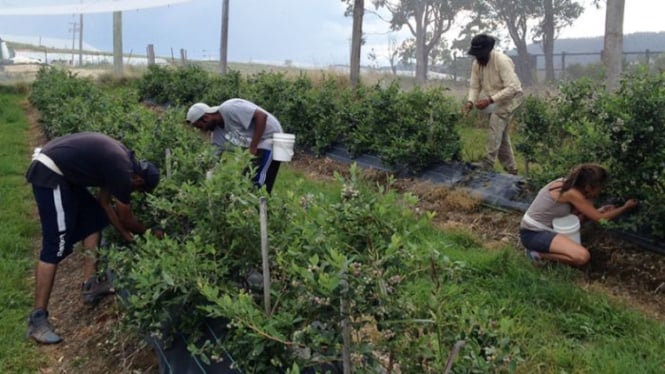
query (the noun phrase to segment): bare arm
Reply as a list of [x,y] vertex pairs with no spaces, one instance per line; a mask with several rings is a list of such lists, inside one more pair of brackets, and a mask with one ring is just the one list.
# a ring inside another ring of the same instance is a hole
[[101,189],[98,195],[98,200],[102,206],[112,224],[117,230],[124,240],[129,241],[133,240],[133,234],[142,234],[147,230],[141,223],[137,221],[132,212],[130,204],[125,204],[119,201],[115,200],[115,210],[111,203],[111,196],[108,191]]
[[622,206],[618,207],[605,206],[600,209],[596,209],[592,202],[586,198],[583,194],[576,189],[571,189],[561,194],[560,201],[571,203],[577,211],[587,218],[596,222],[604,219],[609,220],[614,219],[624,213],[636,207],[638,204],[637,200],[633,199],[627,200]]
[[249,148],[251,154],[256,155],[257,153],[257,147],[265,131],[267,122],[267,114],[261,110],[257,109],[254,113],[253,118],[255,126],[254,134],[253,135]]

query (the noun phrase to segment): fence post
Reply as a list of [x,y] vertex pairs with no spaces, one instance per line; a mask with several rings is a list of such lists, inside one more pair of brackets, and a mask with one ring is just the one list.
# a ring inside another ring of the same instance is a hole
[[564,50],[561,54],[561,75],[560,79],[564,80],[566,73],[566,60],[565,62],[566,53]]
[[646,65],[649,65],[650,61],[650,50],[648,49],[646,49],[645,53]]
[[270,272],[268,248],[268,239],[267,216],[267,201],[266,197],[260,197],[259,201],[260,203],[260,225],[261,243],[263,279],[264,303],[265,314],[269,317],[271,314],[271,298],[270,289],[271,285]]
[[154,45],[152,44],[148,44],[147,49],[147,62],[148,66],[155,65],[155,58]]

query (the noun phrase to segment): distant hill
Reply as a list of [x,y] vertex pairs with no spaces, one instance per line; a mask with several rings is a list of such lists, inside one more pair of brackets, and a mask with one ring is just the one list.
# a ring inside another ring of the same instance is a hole
[[[642,32],[623,35],[624,52],[643,52],[647,50],[665,52],[665,32]],[[604,36],[600,36],[591,38],[559,39],[556,40],[554,49],[555,53],[559,53],[563,52],[570,53],[594,53],[602,51],[604,43]],[[543,54],[540,44],[530,44],[527,48],[530,53],[539,54]]]
[[[566,65],[575,64],[583,64],[596,63],[600,61],[600,54],[603,48],[604,42],[604,36],[587,38],[573,38],[559,39],[555,40],[554,50],[555,56],[555,66],[559,64],[561,59],[560,54],[564,52],[567,54],[566,59]],[[657,52],[665,53],[665,32],[641,32],[623,35],[624,53],[631,53],[626,56],[626,60],[644,59],[647,49],[653,58]],[[531,44],[527,46],[529,53],[536,55],[542,55],[543,51],[540,44]],[[538,67],[542,67],[542,56],[538,56]],[[517,55],[516,49],[508,51],[508,55]],[[585,54],[572,56],[568,54]]]

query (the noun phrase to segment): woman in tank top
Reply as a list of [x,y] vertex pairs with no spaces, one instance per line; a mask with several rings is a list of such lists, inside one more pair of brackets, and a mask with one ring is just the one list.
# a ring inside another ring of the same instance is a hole
[[613,219],[638,205],[637,199],[630,199],[621,206],[606,205],[596,209],[592,200],[598,196],[608,178],[608,173],[604,168],[596,164],[585,163],[575,166],[566,178],[557,179],[547,184],[540,190],[522,218],[520,226],[520,240],[529,258],[535,261],[543,259],[562,262],[575,266],[582,266],[590,260],[590,254],[587,249],[565,235],[554,232],[552,222],[554,218],[562,217],[572,213],[578,215],[582,220],[587,219],[594,221]]

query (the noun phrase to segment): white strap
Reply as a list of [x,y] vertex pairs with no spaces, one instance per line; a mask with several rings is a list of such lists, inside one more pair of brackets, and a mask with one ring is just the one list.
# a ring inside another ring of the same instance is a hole
[[57,174],[62,176],[64,175],[62,172],[52,159],[46,155],[42,153],[41,152],[41,148],[35,148],[35,150],[33,154],[32,159],[38,161]]
[[522,216],[522,221],[523,221],[529,225],[535,227],[539,228],[540,230],[554,232],[553,228],[547,226],[537,221],[525,213],[523,217]]

